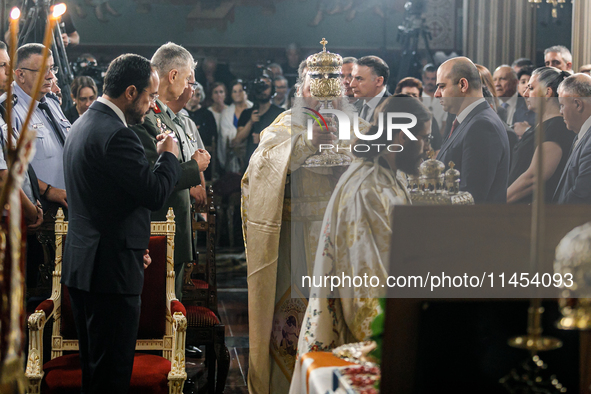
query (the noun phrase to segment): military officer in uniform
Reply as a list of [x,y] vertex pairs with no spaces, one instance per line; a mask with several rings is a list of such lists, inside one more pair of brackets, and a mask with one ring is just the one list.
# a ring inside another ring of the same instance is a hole
[[[37,175],[42,204],[45,208],[57,211],[56,203],[67,208],[67,200],[65,187],[63,163],[63,152],[65,140],[70,129],[71,125],[63,113],[57,101],[45,97],[51,91],[52,81],[57,70],[51,52],[44,65],[42,53],[45,46],[33,43],[21,46],[17,51],[17,58],[14,73],[15,80],[13,84],[14,99],[13,115],[14,127],[19,133],[25,120],[31,100],[34,99],[38,102],[28,126],[36,130],[37,135],[35,147],[36,151],[31,163]],[[37,97],[31,98],[37,77],[40,72],[44,75],[43,83]]]
[[[198,149],[205,149],[204,145],[200,136],[196,125],[188,116],[182,113],[184,107],[194,93],[196,84],[193,70],[188,83],[188,86],[177,100],[168,103],[168,113],[174,124],[179,137],[179,147],[185,157],[190,157]],[[207,202],[207,197],[203,170],[200,174],[201,184],[191,188],[190,193],[191,197],[195,200],[197,207],[204,206]]]
[[[153,166],[158,157],[156,149],[157,135],[164,133],[172,136],[175,140],[180,141],[179,130],[169,115],[173,113],[165,103],[177,100],[187,86],[192,71],[195,67],[195,63],[191,54],[184,48],[173,43],[166,43],[156,51],[151,60],[154,69],[158,72],[160,83],[158,90],[159,97],[156,101],[155,107],[146,116],[143,125],[137,125],[132,128],[140,138],[149,162]],[[174,256],[175,264],[175,292],[178,299],[182,297],[182,279],[185,264],[194,260],[192,242],[192,235],[190,211],[190,196],[189,189],[201,184],[200,172],[205,170],[209,164],[210,156],[205,150],[197,150],[189,157],[186,150],[180,149],[178,159],[181,164],[182,173],[174,191],[168,199],[161,210],[152,213],[152,220],[165,220],[168,207],[172,207],[175,215],[176,227]]]

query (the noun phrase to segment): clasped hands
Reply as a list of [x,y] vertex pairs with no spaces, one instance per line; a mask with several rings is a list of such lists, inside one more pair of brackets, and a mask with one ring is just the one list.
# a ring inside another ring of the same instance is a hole
[[[157,136],[157,152],[160,156],[163,152],[168,152],[173,153],[177,158],[179,153],[179,149],[178,145],[170,135],[162,133]],[[209,153],[204,149],[197,149],[190,158],[197,162],[200,171],[205,171],[209,165],[211,157]]]

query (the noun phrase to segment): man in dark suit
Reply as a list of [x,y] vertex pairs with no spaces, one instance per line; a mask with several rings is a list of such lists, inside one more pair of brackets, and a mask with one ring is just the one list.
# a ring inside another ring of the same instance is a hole
[[517,123],[526,122],[531,126],[535,125],[535,113],[528,109],[527,105],[524,99],[517,90],[519,82],[516,72],[509,65],[504,65],[497,68],[493,75],[493,81],[496,93],[500,101],[500,107],[506,111],[507,115],[505,120],[508,125],[513,126]]
[[574,141],[573,146],[553,199],[560,204],[591,204],[591,76],[584,74],[575,74],[562,82],[558,89],[559,98],[561,109],[567,128],[577,134]]
[[127,393],[131,377],[140,311],[140,296],[143,288],[144,270],[149,264],[148,247],[150,235],[150,210],[160,209],[172,191],[180,176],[180,166],[177,159],[178,147],[171,137],[161,134],[156,149],[160,156],[152,170],[138,137],[127,125],[141,123],[157,97],[159,78],[148,60],[138,55],[127,54],[119,57],[111,63],[105,77],[104,93],[76,123],[69,133],[64,150],[65,181],[68,192],[69,214],[69,230],[65,245],[61,282],[68,287],[78,336],[82,377],[82,393]]
[[457,116],[448,134],[436,159],[448,165],[452,160],[460,172],[460,190],[470,192],[476,203],[506,203],[506,195],[510,157],[508,137],[503,123],[483,98],[482,85],[478,70],[469,58],[459,57],[447,61],[440,66],[437,73],[437,89],[435,97],[439,98],[444,110]]
[[[178,141],[182,141],[181,136],[182,130],[172,119],[176,115],[165,103],[177,100],[188,86],[188,81],[191,77],[195,64],[192,56],[185,48],[170,42],[163,45],[156,51],[151,60],[153,66],[158,73],[160,80],[158,91],[159,97],[156,101],[154,107],[149,111],[143,124],[139,124],[132,127],[142,143],[149,163],[154,166],[159,155],[156,149],[157,137],[161,132],[169,134]],[[182,283],[184,268],[187,263],[194,260],[192,242],[192,234],[190,206],[190,188],[201,184],[200,172],[205,171],[209,164],[210,156],[203,148],[191,153],[181,150],[178,159],[182,170],[180,179],[174,190],[162,208],[153,212],[151,218],[155,221],[165,221],[169,206],[174,209],[176,226],[174,255],[175,277],[175,294],[178,299],[182,299]]]
[[387,85],[390,73],[388,65],[380,58],[376,56],[366,56],[359,59],[353,68],[352,75],[353,79],[349,85],[353,91],[354,95],[358,100],[355,104],[361,118],[371,122],[375,109],[383,100],[391,95],[387,90]]

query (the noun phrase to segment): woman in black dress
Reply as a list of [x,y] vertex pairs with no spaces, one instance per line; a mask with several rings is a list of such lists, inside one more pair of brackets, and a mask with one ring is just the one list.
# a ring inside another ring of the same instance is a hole
[[[512,164],[509,176],[509,187],[507,193],[507,203],[531,203],[535,177],[535,164],[537,160],[538,150],[535,146],[535,133],[541,122],[545,132],[545,139],[542,145],[543,153],[543,174],[545,181],[545,202],[550,202],[557,186],[567,161],[571,146],[575,136],[574,132],[567,129],[560,111],[557,90],[560,83],[571,74],[552,67],[543,67],[535,70],[532,75],[527,87],[523,93],[529,109],[537,113],[537,126],[527,129],[518,143],[514,147]],[[543,101],[545,110],[541,114],[541,105]]]

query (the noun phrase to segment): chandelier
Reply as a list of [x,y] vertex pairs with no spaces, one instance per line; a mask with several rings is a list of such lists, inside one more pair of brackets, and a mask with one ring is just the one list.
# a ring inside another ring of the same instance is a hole
[[[546,3],[552,5],[552,15],[553,19],[558,17],[558,7],[563,8],[567,0],[546,0]],[[541,3],[543,3],[543,0],[528,0],[529,4],[535,5],[539,8]],[[572,4],[573,0],[571,0]]]

